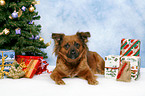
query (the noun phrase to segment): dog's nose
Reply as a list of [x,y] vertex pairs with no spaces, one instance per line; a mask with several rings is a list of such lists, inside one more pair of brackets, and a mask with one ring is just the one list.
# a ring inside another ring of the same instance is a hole
[[71,50],[71,53],[74,54],[76,53],[75,50]]

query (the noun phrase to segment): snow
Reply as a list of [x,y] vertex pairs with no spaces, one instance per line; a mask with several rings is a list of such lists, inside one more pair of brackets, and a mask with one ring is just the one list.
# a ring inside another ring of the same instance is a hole
[[[5,78],[0,80],[0,92],[1,92],[0,96],[59,96],[57,95],[62,96],[145,96],[145,91],[144,93],[145,85],[145,68],[141,68],[141,75],[138,79],[137,81],[132,80],[131,82],[123,82],[117,81],[114,79],[108,79],[103,77],[105,76],[101,75],[96,75],[98,76],[97,81],[98,79],[99,83],[98,85],[89,85],[86,80],[85,80],[78,78],[65,78],[63,79],[66,84],[67,85],[56,85],[54,81],[50,78],[50,74],[46,73],[44,73],[40,75],[36,75],[31,79],[28,78],[14,79]],[[47,68],[51,71],[56,66],[50,66]]]

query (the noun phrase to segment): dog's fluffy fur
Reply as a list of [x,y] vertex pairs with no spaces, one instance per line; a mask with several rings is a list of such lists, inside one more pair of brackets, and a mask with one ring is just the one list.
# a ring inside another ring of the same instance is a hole
[[88,32],[77,32],[76,35],[69,36],[65,36],[65,34],[61,34],[55,33],[52,34],[52,39],[54,39],[55,43],[55,47],[54,49],[55,53],[58,57],[57,58],[56,66],[52,73],[50,77],[58,84],[60,85],[66,83],[61,79],[64,77],[72,77],[76,76],[87,80],[89,84],[95,85],[98,84],[98,81],[96,81],[96,76],[93,74],[104,74],[104,61],[103,59],[98,53],[89,51],[87,46],[86,44],[88,41],[88,37],[90,37],[90,33]]

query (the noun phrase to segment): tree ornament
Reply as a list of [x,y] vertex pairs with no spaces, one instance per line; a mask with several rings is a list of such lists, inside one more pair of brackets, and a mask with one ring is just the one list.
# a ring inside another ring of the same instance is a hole
[[17,13],[16,10],[8,17],[11,19],[12,19],[16,18],[21,17],[23,11],[20,9],[19,10]]
[[28,39],[32,39],[30,40],[34,39],[34,35],[32,35],[32,37]]
[[40,1],[35,1],[31,3],[34,5],[40,4]]
[[16,28],[15,30],[16,34],[21,34],[21,29],[20,28]]
[[0,5],[3,6],[5,5],[5,1],[4,0],[0,0]]
[[18,12],[17,14],[16,9],[11,15],[14,19],[18,17]]
[[4,32],[6,36],[7,35],[10,33],[9,29],[5,28],[3,31],[3,34]]
[[18,12],[17,11],[18,17],[21,17],[22,13],[22,10],[20,8]]
[[34,7],[32,5],[29,7],[29,11],[32,12],[34,11]]
[[26,9],[25,5],[24,7],[23,5],[21,9],[23,10],[21,11],[23,11],[27,10]]
[[8,17],[11,19],[13,19],[13,17],[11,16]]
[[38,34],[36,37],[35,35],[35,40],[39,39],[40,37]]
[[46,44],[47,47],[51,45],[51,41],[47,43]]
[[32,20],[27,23],[29,24],[34,24],[34,21]]
[[2,31],[0,34],[1,35],[5,32]]
[[44,40],[41,36],[39,39],[40,41],[44,41]]

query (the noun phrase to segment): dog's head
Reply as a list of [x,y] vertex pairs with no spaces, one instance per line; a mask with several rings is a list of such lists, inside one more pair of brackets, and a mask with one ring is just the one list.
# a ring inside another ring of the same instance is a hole
[[54,51],[55,49],[55,54],[58,55],[59,53],[64,55],[65,59],[68,58],[69,60],[71,60],[69,59],[74,60],[80,56],[84,50],[87,50],[87,46],[86,44],[88,41],[88,37],[90,37],[90,33],[88,32],[77,32],[76,35],[67,36],[64,34],[52,33],[52,39],[54,39],[55,43],[55,47]]

